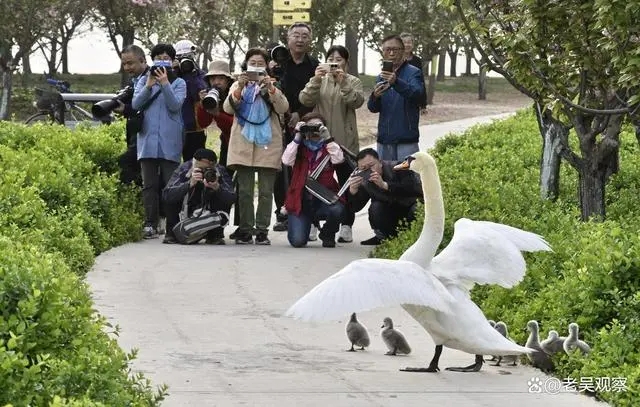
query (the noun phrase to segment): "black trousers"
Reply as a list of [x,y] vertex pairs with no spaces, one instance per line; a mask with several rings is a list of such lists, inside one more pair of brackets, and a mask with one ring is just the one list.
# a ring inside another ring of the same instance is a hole
[[[341,188],[350,176],[354,169],[345,161],[335,167],[336,174]],[[347,206],[344,212],[344,218],[341,225],[352,226],[355,220],[355,213]],[[346,193],[348,194],[348,190]]]
[[141,187],[142,183],[141,169],[140,164],[137,159],[137,148],[135,143],[128,146],[127,150],[119,157],[118,162],[120,170],[120,181],[124,184],[134,183]]
[[412,222],[415,218],[416,204],[408,207],[377,201],[371,201],[368,213],[370,225],[378,237],[383,239],[396,236],[398,227],[401,221]]
[[162,159],[142,159],[140,162],[142,173],[143,186],[142,191],[142,196],[145,215],[145,225],[157,228],[159,218],[164,214],[166,217],[166,210],[161,206],[161,201],[162,190],[168,182],[174,171],[178,168],[179,164],[175,162]]
[[[179,215],[183,205],[183,199],[178,202],[171,203],[164,200],[163,205],[166,215],[166,236],[174,236],[173,229],[179,222]],[[224,226],[209,231],[206,236],[208,238],[219,238],[224,237]],[[222,211],[229,213],[232,205],[220,205],[218,202],[214,201],[211,206],[211,211]]]
[[183,157],[183,161],[186,162],[192,159],[194,154],[197,150],[201,148],[205,148],[206,142],[206,134],[204,130],[198,131],[185,132],[182,155]]
[[[274,191],[273,191],[276,207],[275,211],[277,219],[280,222],[286,220],[287,216],[280,215],[280,212],[284,204],[288,187],[291,177],[292,167],[282,165],[282,170],[277,173],[274,185]],[[287,129],[284,134],[284,149],[292,141],[294,136]],[[288,181],[285,184],[285,174]]]

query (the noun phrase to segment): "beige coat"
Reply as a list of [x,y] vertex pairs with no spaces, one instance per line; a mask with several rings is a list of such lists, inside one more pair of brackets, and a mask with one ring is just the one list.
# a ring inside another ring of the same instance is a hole
[[324,116],[327,122],[330,133],[337,143],[342,145],[357,155],[360,148],[355,110],[362,106],[365,100],[361,81],[357,77],[347,74],[340,86],[335,82],[332,75],[326,75],[320,78],[314,76],[299,94],[299,99],[302,104],[308,107],[314,107],[314,111],[318,112]]
[[[236,166],[243,166],[281,169],[281,158],[283,150],[283,143],[282,130],[280,122],[280,115],[284,114],[289,108],[288,102],[283,93],[277,87],[274,94],[270,94],[270,99],[276,113],[272,112],[270,120],[271,121],[272,139],[271,143],[265,147],[249,143],[241,133],[242,127],[238,124],[234,109],[229,101],[238,86],[237,81],[230,87],[229,97],[225,101],[223,107],[224,111],[235,116],[232,124],[227,161],[227,165],[232,169]],[[233,102],[237,102],[235,98]]]

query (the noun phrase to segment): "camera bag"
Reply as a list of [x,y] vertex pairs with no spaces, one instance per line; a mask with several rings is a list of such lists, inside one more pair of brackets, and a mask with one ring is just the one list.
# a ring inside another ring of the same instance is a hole
[[317,178],[326,166],[330,159],[330,155],[326,155],[315,170],[307,178],[305,185],[306,190],[325,204],[332,205],[339,201],[339,195],[320,183]]
[[132,113],[128,120],[129,127],[133,132],[138,133],[142,131],[143,127],[144,114],[144,110],[148,108],[159,95],[162,90],[160,89],[152,96],[136,111]]
[[216,228],[222,227],[228,223],[229,217],[227,213],[220,211],[213,212],[202,210],[196,215],[185,218],[175,225],[173,229],[174,236],[179,243],[184,244],[194,244],[206,237],[206,233]]

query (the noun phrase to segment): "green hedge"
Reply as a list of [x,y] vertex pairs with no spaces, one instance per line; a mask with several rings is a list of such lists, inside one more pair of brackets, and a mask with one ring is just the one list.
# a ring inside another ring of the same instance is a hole
[[0,158],[3,170],[0,174],[0,405],[30,406],[156,406],[164,396],[164,386],[156,391],[144,377],[130,373],[130,363],[136,353],[124,354],[114,338],[118,333],[94,310],[89,288],[84,281],[84,275],[90,269],[97,254],[114,246],[140,239],[141,207],[138,189],[120,186],[117,177],[117,158],[124,146],[122,123],[97,129],[81,129],[72,132],[61,126],[41,126],[28,127],[0,121]]
[[[549,330],[554,329],[566,336],[568,323],[575,321],[580,325],[581,335],[592,347],[593,351],[588,357],[555,355],[556,375],[563,378],[626,378],[627,391],[623,392],[598,392],[597,397],[619,407],[636,407],[640,398],[640,239],[638,232],[640,228],[640,165],[637,141],[629,128],[622,133],[621,170],[611,181],[607,190],[608,220],[603,223],[583,223],[579,221],[576,172],[565,164],[561,170],[561,193],[558,202],[553,203],[540,200],[538,183],[541,140],[534,116],[529,112],[520,112],[516,117],[484,126],[474,127],[459,137],[451,136],[439,141],[432,152],[439,166],[447,217],[442,248],[448,243],[453,232],[453,222],[462,217],[500,222],[541,234],[552,244],[554,252],[526,254],[528,268],[524,281],[511,290],[495,286],[478,286],[473,291],[472,296],[490,319],[505,321],[511,327],[510,335],[521,344],[526,341],[525,327],[528,320],[535,319],[540,322],[543,340]],[[385,258],[398,258],[419,235],[423,217],[423,212],[419,218],[395,239],[377,247],[372,256]]]

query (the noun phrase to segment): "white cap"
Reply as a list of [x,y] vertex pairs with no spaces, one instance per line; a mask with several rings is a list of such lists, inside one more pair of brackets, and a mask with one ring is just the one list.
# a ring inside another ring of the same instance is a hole
[[195,44],[191,41],[187,40],[179,40],[174,46],[175,52],[176,50],[176,55],[182,55],[196,52],[197,48]]

